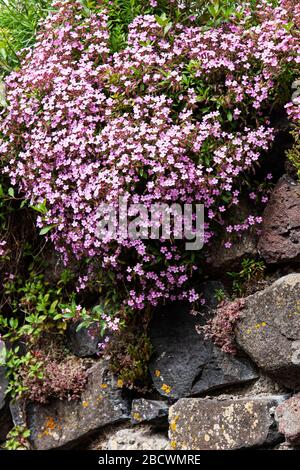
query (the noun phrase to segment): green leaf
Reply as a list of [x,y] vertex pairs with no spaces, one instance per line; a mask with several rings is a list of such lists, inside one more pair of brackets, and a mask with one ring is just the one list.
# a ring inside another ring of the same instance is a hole
[[231,122],[233,118],[233,115],[232,114],[229,110],[227,113],[227,118],[229,122]]
[[58,225],[56,224],[52,224],[48,226],[42,228],[39,233],[40,235],[44,235],[46,234],[55,227]]
[[82,322],[77,326],[76,331],[77,332],[84,328],[86,329],[87,327],[88,329],[89,323],[88,321],[84,321]]
[[46,200],[44,200],[43,203],[40,203],[36,205],[31,205],[30,207],[37,212],[38,212],[44,215],[47,213]]
[[54,313],[57,305],[58,304],[58,300],[54,300],[56,301],[53,301],[50,307],[49,312],[50,313]]
[[14,188],[10,187],[8,190],[8,195],[12,197],[13,199],[14,197]]
[[164,35],[168,35],[167,34],[170,30],[172,27],[172,22],[168,23],[164,28]]

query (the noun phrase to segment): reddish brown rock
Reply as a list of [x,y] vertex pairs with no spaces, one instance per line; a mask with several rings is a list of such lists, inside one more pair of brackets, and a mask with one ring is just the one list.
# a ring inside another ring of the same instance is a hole
[[284,434],[288,442],[294,445],[300,445],[300,394],[297,394],[283,403],[278,406],[276,410],[275,416],[278,423],[279,431]]
[[240,237],[230,240],[231,244],[231,248],[226,248],[223,241],[214,245],[211,251],[210,257],[208,259],[211,268],[216,271],[234,269],[238,267],[240,263],[244,258],[254,257],[258,254],[257,245],[258,237],[255,231],[254,230],[243,233]]
[[272,194],[264,213],[263,220],[262,233],[258,242],[258,251],[268,264],[288,262],[300,262],[300,183],[295,181],[288,176],[284,176],[278,182]]

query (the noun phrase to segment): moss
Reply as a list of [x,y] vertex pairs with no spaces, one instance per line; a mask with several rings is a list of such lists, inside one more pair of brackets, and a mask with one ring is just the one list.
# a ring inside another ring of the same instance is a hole
[[146,311],[143,315],[139,316],[129,314],[125,314],[124,325],[116,335],[109,346],[109,351],[111,355],[111,371],[116,374],[118,378],[118,383],[122,383],[122,385],[129,388],[142,389],[147,388],[149,384],[149,363],[153,350],[153,348],[148,333],[148,329],[151,316],[150,312]]

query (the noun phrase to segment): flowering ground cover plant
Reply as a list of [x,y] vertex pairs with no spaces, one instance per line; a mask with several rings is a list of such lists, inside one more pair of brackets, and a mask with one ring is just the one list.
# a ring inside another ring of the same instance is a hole
[[[78,1],[67,1],[53,4],[54,10],[43,25],[33,48],[23,51],[20,68],[6,78],[6,98],[8,105],[0,125],[1,139],[0,148],[4,163],[4,171],[39,211],[38,224],[42,234],[48,234],[66,264],[75,259],[87,265],[79,280],[79,290],[108,278],[118,286],[125,304],[133,310],[142,310],[148,305],[156,305],[165,300],[186,299],[192,303],[200,297],[190,282],[195,272],[204,266],[204,251],[198,254],[185,252],[183,243],[176,240],[134,240],[123,238],[99,240],[96,235],[100,204],[107,203],[117,207],[120,195],[131,202],[144,204],[149,207],[156,203],[202,203],[206,209],[205,243],[207,247],[223,229],[232,234],[245,230],[262,220],[258,212],[234,225],[227,222],[227,213],[238,204],[246,189],[251,194],[258,188],[251,186],[255,168],[260,161],[267,159],[275,134],[269,119],[271,109],[286,107],[292,121],[299,122],[299,107],[290,101],[291,84],[299,75],[299,25],[300,5],[295,1],[268,1],[243,3],[236,8],[229,19],[209,28],[198,24],[197,17],[169,17],[161,12],[156,2],[149,2],[149,8],[129,23],[127,40],[119,51],[111,53],[110,9],[102,2],[90,9]],[[256,204],[264,201],[264,193],[256,192]]]

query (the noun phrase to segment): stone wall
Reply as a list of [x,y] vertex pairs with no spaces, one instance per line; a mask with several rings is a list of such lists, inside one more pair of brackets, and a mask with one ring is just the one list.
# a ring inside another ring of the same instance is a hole
[[[184,449],[196,450],[211,449],[253,449],[257,448],[290,449],[300,445],[300,386],[300,184],[285,175],[279,181],[266,208],[262,233],[247,242],[238,240],[229,253],[214,253],[214,278],[201,286],[206,302],[202,311],[195,314],[184,304],[175,303],[166,307],[154,317],[150,327],[150,337],[155,350],[150,365],[152,392],[144,396],[125,389],[109,371],[109,358],[94,359],[98,340],[84,330],[76,331],[76,327],[69,332],[71,349],[76,356],[91,356],[88,383],[79,401],[54,400],[46,404],[15,402],[9,404],[5,396],[7,381],[4,368],[0,366],[0,440],[4,439],[7,432],[13,425],[26,425],[31,431],[30,443],[33,449],[74,448],[97,449],[141,449],[145,450]],[[227,354],[197,331],[197,325],[204,325],[215,314],[216,302],[214,292],[221,287],[225,289],[216,273],[222,273],[230,260],[231,265],[250,253],[255,256],[259,254],[272,269],[264,288],[247,296],[234,331],[239,352],[235,355]]]

